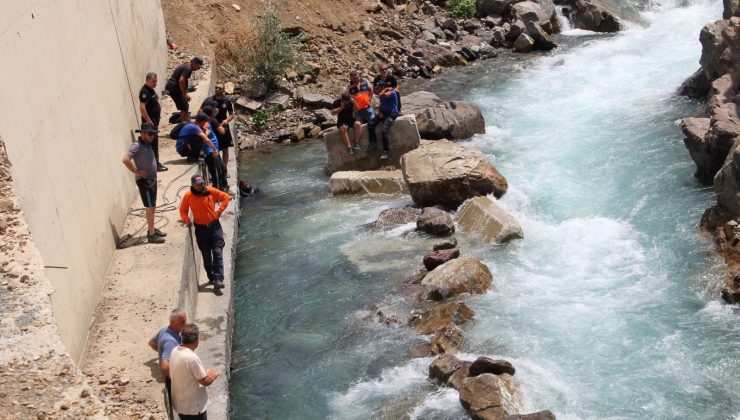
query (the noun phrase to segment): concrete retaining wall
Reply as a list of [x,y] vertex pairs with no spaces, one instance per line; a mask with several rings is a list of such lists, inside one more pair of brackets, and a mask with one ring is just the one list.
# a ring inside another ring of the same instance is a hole
[[25,1],[0,0],[0,54],[6,61],[3,67],[3,99],[0,103],[0,134],[5,140],[14,178],[14,185],[33,239],[47,266],[64,267],[45,269],[54,290],[51,299],[62,340],[73,358],[79,359],[122,224],[135,190],[130,174],[119,161],[133,138],[132,130],[138,126],[138,92],[147,71],[156,71],[163,81],[166,66],[165,33],[163,15],[158,1],[113,0]]

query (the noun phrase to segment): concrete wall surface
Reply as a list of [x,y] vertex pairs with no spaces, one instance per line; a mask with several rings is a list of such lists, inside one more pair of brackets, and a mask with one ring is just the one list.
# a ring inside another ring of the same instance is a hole
[[159,1],[111,0],[46,0],[32,1],[0,0],[0,54],[3,58],[3,94],[0,103],[0,134],[5,140],[17,192],[33,239],[43,258],[47,275],[54,289],[51,299],[62,340],[74,359],[79,360],[122,223],[135,192],[133,177],[119,161],[133,138],[132,130],[138,126],[138,92],[148,71],[158,72],[162,87],[167,56],[163,15]]

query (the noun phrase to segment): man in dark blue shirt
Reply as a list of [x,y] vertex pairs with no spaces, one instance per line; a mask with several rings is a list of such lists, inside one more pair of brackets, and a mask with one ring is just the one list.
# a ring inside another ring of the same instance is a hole
[[390,130],[392,125],[399,115],[398,102],[398,92],[392,87],[386,87],[380,94],[380,123],[382,126],[382,136],[383,152],[380,159],[388,159],[389,146],[390,140]]

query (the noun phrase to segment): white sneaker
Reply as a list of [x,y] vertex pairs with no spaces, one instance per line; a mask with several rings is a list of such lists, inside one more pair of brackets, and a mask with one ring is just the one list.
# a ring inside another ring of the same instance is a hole
[[384,151],[381,155],[380,158],[382,160],[388,159],[388,153]]

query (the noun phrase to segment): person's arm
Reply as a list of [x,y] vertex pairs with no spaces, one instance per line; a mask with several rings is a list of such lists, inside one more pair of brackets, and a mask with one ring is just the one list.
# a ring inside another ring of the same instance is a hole
[[222,214],[227,208],[231,198],[229,194],[216,189],[214,189],[210,192],[215,195],[216,200],[220,202],[218,209],[216,211],[217,216],[220,218]]
[[229,124],[234,118],[235,117],[234,112],[233,105],[230,100],[228,103],[227,111],[228,115],[226,120],[224,122],[225,124]]
[[187,79],[182,75],[181,75],[178,81],[178,83],[179,87],[184,99],[188,102],[190,100],[190,96],[187,92]]
[[165,377],[170,377],[169,370],[169,360],[166,360],[164,359],[160,361],[160,366],[163,373]]
[[213,369],[209,368],[206,372],[206,375],[202,378],[198,380],[199,383],[204,386],[208,386],[212,384],[220,375],[218,372]]
[[142,169],[137,169],[133,161],[133,157],[131,153],[127,152],[122,159],[123,164],[125,165],[127,169],[136,175],[141,176],[145,176],[148,174],[146,170]]
[[188,213],[190,205],[189,206],[190,197],[190,193],[191,192],[187,191],[183,198],[179,209],[180,215],[182,221],[185,226],[189,227],[191,226],[191,222],[189,218]]
[[149,347],[153,349],[151,350],[158,351],[157,344],[154,338],[151,338],[148,343]]
[[345,107],[345,103],[344,102],[340,102],[339,106],[336,108],[330,110],[331,114],[334,115],[338,115],[344,108]]
[[213,154],[214,156],[218,155],[218,151],[216,147],[213,142],[209,139],[205,133],[201,132],[199,135],[208,146],[213,150]]
[[153,122],[146,109],[146,105],[144,102],[140,102],[140,109],[141,117],[147,122],[153,125],[154,125]]

